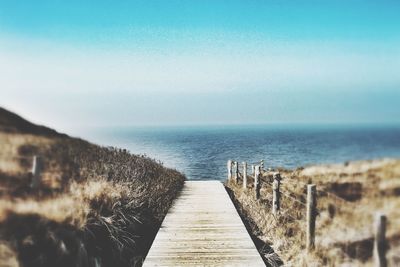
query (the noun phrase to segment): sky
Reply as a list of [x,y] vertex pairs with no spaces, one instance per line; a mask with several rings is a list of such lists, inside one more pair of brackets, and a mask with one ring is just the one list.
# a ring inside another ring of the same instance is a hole
[[68,132],[91,127],[158,125],[257,124],[272,123],[400,123],[400,1],[343,0],[319,1],[266,0],[262,1],[108,1],[104,0],[34,1],[0,0],[0,105],[36,122]]

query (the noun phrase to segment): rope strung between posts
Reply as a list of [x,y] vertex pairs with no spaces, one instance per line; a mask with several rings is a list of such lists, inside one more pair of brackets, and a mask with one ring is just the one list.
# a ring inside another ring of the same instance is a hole
[[344,203],[349,204],[353,204],[353,203],[335,194],[329,193],[331,192],[326,192],[328,196],[329,196]]
[[[351,202],[351,201],[345,199],[333,193],[327,191],[320,188],[318,191],[321,194],[326,194],[327,197],[335,200],[332,201],[338,201],[347,205],[356,206],[356,204]],[[290,197],[282,192],[281,193],[288,197]],[[305,205],[304,202],[303,204]]]
[[[356,205],[350,201],[343,198],[320,187],[319,186],[318,192],[321,193],[325,194],[329,197],[330,197],[343,203],[350,205]],[[300,181],[293,182],[285,181],[286,184],[289,184],[293,186],[293,185],[300,184],[304,186],[305,186],[309,185],[305,183]]]
[[281,191],[280,190],[280,194],[288,198],[297,203],[298,203],[303,206],[306,207],[306,203],[304,203],[293,197]]
[[[318,191],[318,192],[326,194],[327,196],[346,204],[353,205],[355,205],[353,203],[339,196],[328,191],[323,189],[320,187]],[[305,187],[306,187],[310,184],[299,181],[293,182],[289,180],[288,181],[286,177],[282,183],[283,185],[288,184],[292,186],[301,185]],[[292,196],[285,193],[281,191],[280,193],[293,200],[305,206],[306,204],[296,199]],[[272,186],[272,182],[267,180],[261,180],[265,183],[271,186]],[[291,190],[287,189],[285,190],[289,191]]]
[[309,185],[311,183],[306,183],[301,181],[297,181],[293,182],[289,180],[286,180],[285,183],[292,185],[298,185],[305,186],[305,187]]

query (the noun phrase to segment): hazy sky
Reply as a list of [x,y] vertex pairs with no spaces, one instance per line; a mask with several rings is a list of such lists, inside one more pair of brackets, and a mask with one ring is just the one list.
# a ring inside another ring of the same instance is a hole
[[0,104],[34,121],[52,126],[64,131],[75,128],[93,126],[136,125],[271,123],[281,122],[330,123],[400,123],[400,1],[369,1],[365,0],[321,1],[139,1],[55,1],[6,1],[0,1]]

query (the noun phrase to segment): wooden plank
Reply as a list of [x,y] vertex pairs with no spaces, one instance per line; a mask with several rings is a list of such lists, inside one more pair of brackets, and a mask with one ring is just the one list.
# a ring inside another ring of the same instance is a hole
[[187,181],[180,195],[175,201],[164,220],[160,229],[144,262],[144,267],[159,266],[265,266],[263,261],[249,235],[221,182],[217,181]]

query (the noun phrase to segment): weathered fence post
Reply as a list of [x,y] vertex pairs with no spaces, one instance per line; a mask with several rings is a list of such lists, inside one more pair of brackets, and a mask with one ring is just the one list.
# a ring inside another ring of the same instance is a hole
[[374,234],[374,253],[373,251],[374,256],[375,266],[378,267],[386,267],[387,265],[386,254],[386,236],[385,238],[386,231],[386,227],[387,217],[381,213],[377,213],[375,216],[374,229],[375,233]]
[[306,243],[307,242],[306,246],[308,251],[314,250],[315,246],[315,231],[316,209],[316,185],[312,184],[307,186],[307,239]]
[[237,176],[236,169],[236,161],[233,161],[232,166],[232,170],[233,174],[232,175],[234,181],[236,181],[236,174]]
[[251,165],[251,169],[252,171],[251,175],[254,176],[255,174],[255,166],[253,165]]
[[37,156],[35,156],[33,157],[32,170],[32,176],[31,185],[30,183],[31,188],[36,189],[40,186],[41,182],[41,174],[43,166],[42,160],[41,157]]
[[247,187],[247,163],[245,162],[243,162],[243,188],[246,189]]
[[236,182],[234,183],[238,183],[239,179],[239,163],[236,161],[234,161],[233,164],[233,180]]
[[281,181],[280,173],[274,173],[273,176],[274,181],[273,182],[273,210],[273,214],[277,214],[277,213],[280,209],[280,179]]
[[228,180],[229,182],[232,178],[232,160],[228,160],[227,164],[228,174]]
[[260,180],[260,166],[256,165],[255,168],[254,181],[255,193],[256,199],[259,199],[260,197],[260,191],[261,187]]
[[261,160],[260,163],[260,167],[262,172],[264,169],[264,160]]
[[239,180],[239,164],[236,160],[235,162],[234,165],[234,171],[235,183],[238,184]]

